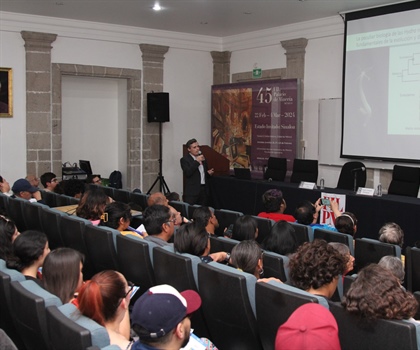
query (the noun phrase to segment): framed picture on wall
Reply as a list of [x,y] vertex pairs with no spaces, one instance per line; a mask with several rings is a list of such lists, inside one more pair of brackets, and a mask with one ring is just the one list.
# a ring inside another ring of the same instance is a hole
[[13,117],[13,87],[12,68],[0,68],[0,117]]

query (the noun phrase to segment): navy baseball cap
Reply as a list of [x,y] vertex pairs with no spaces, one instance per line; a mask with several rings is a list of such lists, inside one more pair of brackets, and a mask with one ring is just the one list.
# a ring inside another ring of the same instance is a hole
[[173,287],[169,285],[159,285],[151,288],[146,292],[136,301],[131,314],[132,325],[137,324],[146,330],[147,332],[139,334],[140,339],[153,339],[162,337],[172,330],[187,316],[198,310],[201,305],[201,298],[198,293],[193,290],[187,290],[180,293]]
[[15,181],[12,187],[12,191],[15,193],[23,192],[26,191],[32,193],[39,191],[39,189],[31,185],[28,180],[22,178]]

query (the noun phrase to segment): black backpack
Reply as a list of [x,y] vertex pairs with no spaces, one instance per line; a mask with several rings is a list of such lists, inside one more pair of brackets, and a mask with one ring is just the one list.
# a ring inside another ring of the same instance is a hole
[[109,185],[107,186],[112,187],[118,189],[122,189],[122,175],[120,171],[115,170],[110,174],[109,179]]

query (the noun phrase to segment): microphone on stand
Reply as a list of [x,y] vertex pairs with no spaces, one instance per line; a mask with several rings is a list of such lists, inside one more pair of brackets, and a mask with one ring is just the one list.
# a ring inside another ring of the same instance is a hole
[[362,171],[362,172],[366,171],[366,168],[364,167],[360,167],[358,168],[352,169],[351,172],[357,172]]

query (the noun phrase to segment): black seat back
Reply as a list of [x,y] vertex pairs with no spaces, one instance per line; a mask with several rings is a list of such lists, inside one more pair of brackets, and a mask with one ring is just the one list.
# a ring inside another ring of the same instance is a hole
[[210,239],[210,252],[213,253],[222,251],[227,252],[231,252],[234,246],[235,246],[240,242],[236,240],[223,237],[217,237],[211,234]]
[[114,195],[113,199],[116,201],[117,201],[129,204],[130,193],[129,191],[121,189],[114,189]]
[[416,329],[414,324],[409,322],[396,320],[379,320],[375,323],[367,324],[361,324],[360,318],[347,312],[340,304],[330,303],[330,309],[336,320],[338,325],[340,342],[342,350],[351,350],[356,349],[360,350],[383,349],[392,349],[417,350]]
[[238,217],[243,215],[243,213],[235,211],[220,209],[214,209],[214,214],[218,220],[220,226],[216,229],[215,234],[218,236],[223,236],[223,231],[224,233],[225,228],[229,227],[229,225],[234,224],[236,220]]
[[33,203],[29,201],[26,201],[22,203],[23,218],[24,216],[25,226],[29,229],[34,230],[43,231],[43,228],[41,220],[41,213],[44,207],[48,207],[44,205],[36,202]]
[[288,289],[280,288],[279,283],[269,282],[271,283],[257,283],[255,289],[256,309],[258,328],[264,350],[273,350],[275,339],[279,326],[283,324],[298,307],[306,303],[312,302],[317,303],[318,299],[314,296],[307,293],[300,292],[295,288],[287,286]]
[[417,197],[419,189],[420,183],[420,168],[403,166],[398,165],[394,165],[391,182],[388,189],[388,194],[402,195],[404,196]]
[[[149,251],[149,246],[148,242],[140,238],[128,235],[127,236],[121,235],[116,236],[117,247],[117,251],[120,252],[117,256],[119,271],[124,275],[126,279],[134,283],[135,285],[140,286],[140,291],[144,292],[156,284],[153,267]],[[137,293],[140,295],[143,293]]]
[[253,218],[257,221],[258,227],[258,236],[256,239],[257,242],[261,244],[264,239],[268,236],[275,221],[272,220],[267,218],[257,217],[259,216],[253,216]]
[[380,259],[384,256],[388,255],[397,256],[397,247],[394,245],[370,239],[355,239],[355,267],[354,271],[355,273],[364,267],[372,263],[378,263]]
[[17,229],[21,232],[27,230],[26,224],[24,219],[23,210],[23,205],[26,200],[19,198],[14,198],[10,197],[8,201],[8,216],[15,222]]
[[213,342],[221,349],[238,350],[257,350],[262,349],[260,341],[254,312],[251,304],[255,303],[254,295],[250,295],[247,281],[255,286],[255,277],[232,268],[218,263],[213,262],[208,264],[198,264],[198,273],[199,289],[202,300],[202,307]]
[[311,242],[309,241],[313,240],[313,235],[312,228],[306,225],[301,224],[297,223],[290,223],[293,227],[295,231],[294,235],[295,235],[296,240],[298,241],[298,245],[301,245],[306,242]]
[[110,228],[103,226],[86,225],[84,236],[87,250],[90,260],[93,266],[93,273],[95,274],[104,270],[119,270],[115,245],[116,236],[121,234],[119,232]]
[[350,235],[337,232],[331,230],[327,230],[316,228],[314,230],[314,239],[322,239],[328,242],[335,242],[342,243],[348,246],[350,250],[351,255],[354,255],[353,237]]
[[49,246],[51,250],[64,246],[63,240],[61,236],[61,226],[60,228],[61,219],[65,214],[58,210],[52,209],[48,207],[44,207],[40,212],[40,216],[43,229],[43,232],[47,235]]
[[407,289],[412,292],[420,291],[420,249],[413,247],[406,247],[405,261],[406,277],[407,285]]

